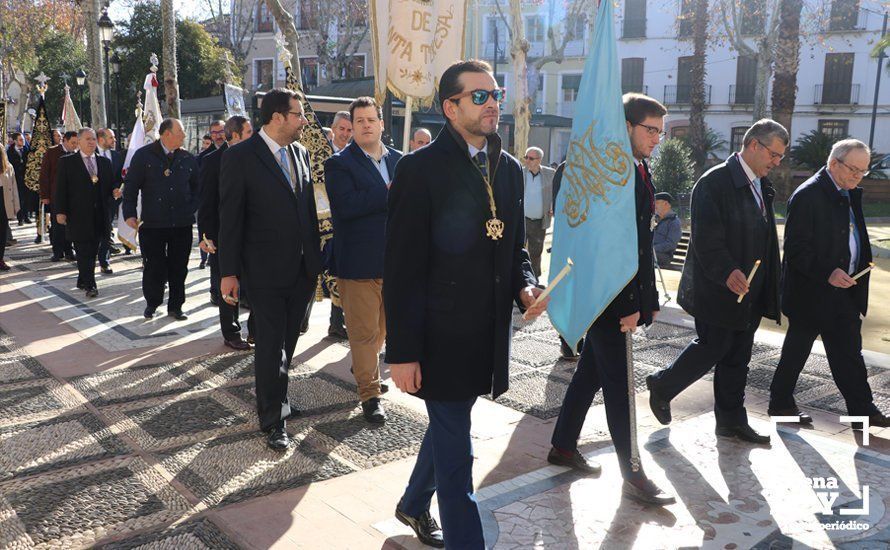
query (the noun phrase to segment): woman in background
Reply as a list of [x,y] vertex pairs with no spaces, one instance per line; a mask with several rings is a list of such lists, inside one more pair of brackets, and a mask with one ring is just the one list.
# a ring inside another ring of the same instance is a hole
[[11,164],[8,160],[5,149],[0,148],[0,271],[7,271],[11,268],[5,263],[4,258],[9,228],[8,220],[15,217],[21,206],[17,186],[15,172]]

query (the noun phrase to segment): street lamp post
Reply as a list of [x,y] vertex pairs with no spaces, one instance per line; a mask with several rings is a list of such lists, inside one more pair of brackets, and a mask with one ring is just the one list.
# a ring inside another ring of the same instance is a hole
[[120,99],[120,81],[121,59],[116,51],[111,58],[111,65],[112,71],[115,76],[115,129],[117,134],[120,135],[119,105]]
[[[81,68],[76,71],[75,75],[76,82],[78,86],[78,109],[80,113],[81,117],[86,117],[82,107],[83,93],[83,88],[87,75],[85,71]],[[85,118],[82,120],[86,120]]]
[[[114,33],[114,24],[108,15],[106,8],[96,24],[99,28],[100,40],[103,45],[104,56],[105,76],[104,90],[107,101],[106,105],[110,105],[110,96],[109,53],[111,41]],[[110,120],[110,108],[106,107],[106,114],[107,120]]]

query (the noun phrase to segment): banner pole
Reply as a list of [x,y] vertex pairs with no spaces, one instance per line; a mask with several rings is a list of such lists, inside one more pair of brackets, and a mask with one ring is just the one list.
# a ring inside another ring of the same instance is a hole
[[403,135],[402,149],[404,153],[409,153],[409,142],[412,119],[413,99],[411,96],[407,96],[405,100],[404,126]]
[[641,464],[637,439],[637,429],[635,405],[635,392],[632,331],[625,332],[626,344],[626,354],[628,387],[629,409],[630,439],[630,464],[632,472],[639,472],[641,468]]

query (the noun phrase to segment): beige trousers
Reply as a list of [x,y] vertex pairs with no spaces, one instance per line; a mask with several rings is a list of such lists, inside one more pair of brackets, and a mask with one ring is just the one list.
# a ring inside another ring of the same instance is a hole
[[386,331],[382,291],[383,279],[337,279],[352,357],[353,372],[358,388],[359,397],[362,402],[381,395],[380,386],[379,354],[385,341]]

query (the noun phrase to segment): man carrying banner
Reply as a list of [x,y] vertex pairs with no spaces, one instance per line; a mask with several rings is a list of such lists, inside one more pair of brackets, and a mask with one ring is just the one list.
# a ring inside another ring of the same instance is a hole
[[[396,517],[414,530],[421,542],[433,546],[453,548],[474,549],[485,547],[481,520],[473,494],[470,414],[477,397],[490,392],[496,397],[507,390],[513,301],[527,308],[530,319],[541,314],[548,301],[531,307],[541,290],[537,288],[527,252],[522,248],[525,240],[521,166],[516,159],[502,150],[498,133],[499,107],[505,96],[485,61],[458,61],[446,69],[440,78],[439,99],[447,123],[434,142],[400,159],[390,191],[384,260],[385,285],[383,289],[387,332],[386,359],[398,388],[424,399],[430,422],[405,492],[396,508]],[[433,493],[437,493],[443,530],[428,512]]]
[[659,309],[652,254],[652,236],[654,213],[654,188],[646,160],[658,144],[663,131],[663,119],[667,112],[664,106],[653,98],[638,93],[627,93],[623,98],[626,123],[635,165],[634,176],[635,213],[637,240],[632,246],[637,252],[639,267],[637,273],[597,319],[587,332],[578,365],[567,391],[551,440],[552,448],[548,456],[548,462],[573,468],[586,473],[599,474],[600,466],[590,462],[578,451],[577,445],[586,415],[598,390],[602,387],[608,424],[624,481],[622,492],[627,497],[645,504],[666,505],[675,503],[675,498],[665,493],[647,478],[641,467],[633,467],[631,457],[630,399],[628,392],[626,333],[635,331],[638,325],[651,325]]
[[742,151],[705,173],[693,188],[691,203],[691,238],[678,292],[678,304],[695,318],[697,336],[669,367],[646,378],[650,394],[650,405],[656,418],[665,425],[671,422],[670,401],[690,385],[716,366],[714,382],[716,434],[758,444],[769,444],[771,437],[757,433],[749,424],[744,404],[746,380],[755,333],[763,316],[779,322],[779,249],[773,209],[774,189],[765,176],[782,161],[789,142],[789,135],[783,126],[771,119],[763,119],[751,125],[744,137]]

